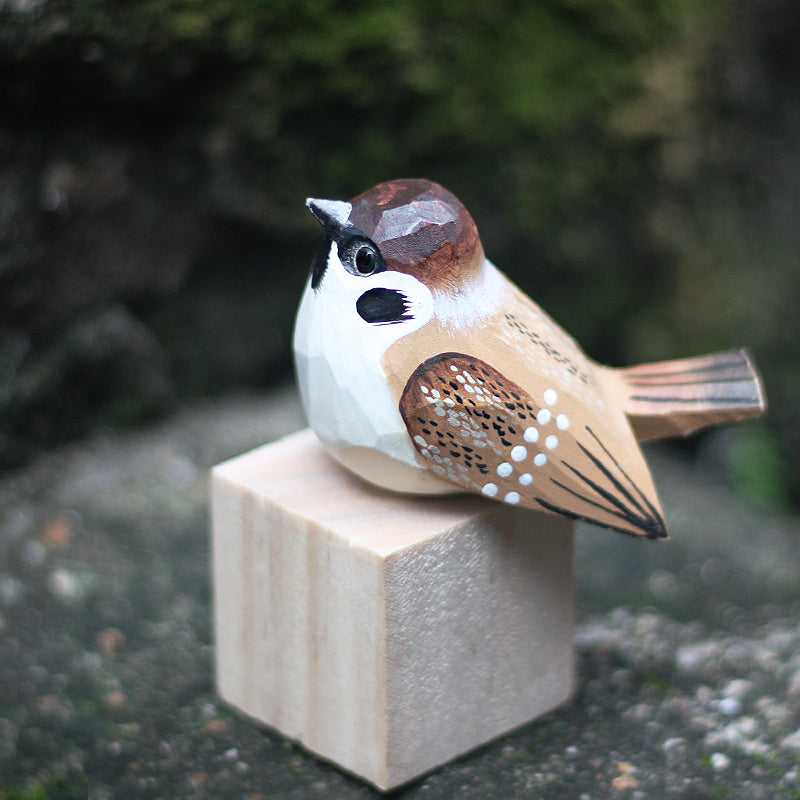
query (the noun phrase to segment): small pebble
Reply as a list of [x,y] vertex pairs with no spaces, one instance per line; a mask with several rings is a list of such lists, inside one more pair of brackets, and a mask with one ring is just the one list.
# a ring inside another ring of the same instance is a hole
[[0,576],[0,604],[6,607],[10,607],[21,599],[23,592],[23,585],[21,581],[10,576]]
[[662,748],[666,751],[670,751],[684,747],[685,743],[684,739],[680,737],[667,738],[663,743]]
[[226,719],[217,718],[209,720],[202,728],[202,731],[210,735],[216,735],[225,731],[230,726],[230,721]]
[[781,747],[797,752],[800,752],[800,728],[797,731],[784,737],[781,741]]
[[45,561],[47,557],[47,550],[45,546],[41,541],[35,540],[28,540],[25,544],[22,550],[22,558],[26,565],[33,568],[40,567]]
[[744,697],[751,692],[753,688],[753,684],[751,681],[743,679],[736,679],[729,682],[723,690],[723,694],[727,697],[733,697],[739,699]]
[[106,694],[103,699],[106,706],[111,709],[120,709],[125,705],[127,698],[123,692],[116,690],[118,691],[113,691]]
[[720,700],[719,705],[719,710],[724,714],[728,716],[738,715],[741,711],[741,703],[736,697],[728,696]]
[[716,752],[711,755],[711,762],[712,768],[716,771],[722,771],[727,769],[730,765],[730,758],[725,754],[720,752]]
[[125,635],[118,629],[113,627],[102,629],[96,636],[96,646],[98,651],[102,654],[108,656],[116,655],[125,645],[126,641]]
[[56,568],[49,574],[47,582],[48,588],[53,596],[58,600],[68,603],[76,602],[82,598],[84,592],[84,588],[81,581],[77,575],[68,569],[62,568]]
[[627,774],[623,774],[615,777],[612,781],[612,786],[616,791],[630,790],[638,788],[639,784],[638,780],[631,775]]
[[67,548],[80,524],[80,517],[74,512],[69,511],[57,514],[46,521],[40,534],[43,545],[50,551],[62,551]]

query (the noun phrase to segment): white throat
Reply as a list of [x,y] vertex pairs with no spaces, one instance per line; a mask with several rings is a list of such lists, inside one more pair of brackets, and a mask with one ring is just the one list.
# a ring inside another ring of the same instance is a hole
[[[307,283],[296,320],[293,342],[298,383],[309,424],[331,453],[347,467],[373,483],[402,491],[426,491],[425,486],[440,483],[417,465],[415,454],[382,367],[382,356],[394,342],[425,325],[433,316],[433,297],[427,287],[407,274],[391,271],[367,277],[354,276],[343,269],[333,246],[324,278],[316,291]],[[407,320],[390,323],[370,323],[360,317],[355,304],[363,293],[374,287],[395,289],[407,297]]]

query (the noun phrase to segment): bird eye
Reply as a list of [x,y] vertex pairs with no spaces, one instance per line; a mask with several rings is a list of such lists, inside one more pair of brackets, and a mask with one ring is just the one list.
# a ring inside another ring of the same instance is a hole
[[355,266],[359,273],[366,275],[370,274],[374,271],[377,264],[377,260],[376,255],[372,248],[365,246],[360,246],[355,255]]
[[357,276],[368,276],[385,269],[382,255],[374,243],[362,236],[355,236],[341,247],[342,263],[349,272]]

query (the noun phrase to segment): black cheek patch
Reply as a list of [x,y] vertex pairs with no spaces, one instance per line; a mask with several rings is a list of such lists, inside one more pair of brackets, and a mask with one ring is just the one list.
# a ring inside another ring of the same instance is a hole
[[408,313],[409,307],[406,296],[400,291],[382,288],[374,288],[363,293],[359,298],[356,305],[358,313],[366,322],[374,324],[392,324],[412,319],[413,315]]

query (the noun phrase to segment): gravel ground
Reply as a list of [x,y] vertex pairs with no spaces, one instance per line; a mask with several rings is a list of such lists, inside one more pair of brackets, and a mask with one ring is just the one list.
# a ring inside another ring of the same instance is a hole
[[[379,794],[227,709],[215,696],[212,683],[213,651],[209,613],[207,470],[213,464],[302,425],[292,389],[264,397],[241,396],[187,409],[157,427],[123,435],[99,432],[89,440],[51,454],[0,481],[0,800],[56,798],[370,798]],[[579,575],[578,690],[570,704],[395,793],[398,798],[700,798],[800,798],[800,519],[766,514],[745,505],[720,483],[668,448],[649,453],[674,538],[666,543],[640,542],[585,526],[579,529],[577,566]]]

